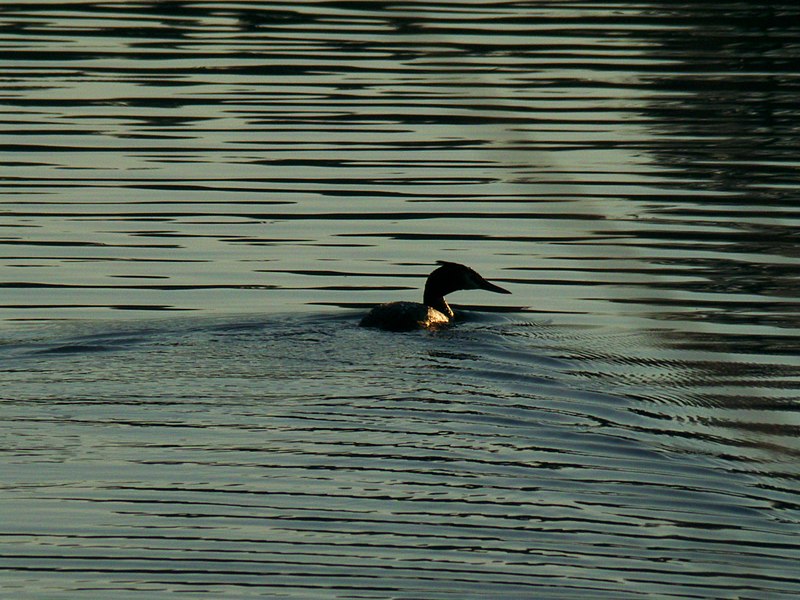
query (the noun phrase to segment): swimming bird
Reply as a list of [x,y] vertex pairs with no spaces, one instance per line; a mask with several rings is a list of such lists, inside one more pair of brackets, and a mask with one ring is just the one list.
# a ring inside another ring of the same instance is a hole
[[386,303],[374,307],[360,322],[360,326],[378,328],[390,331],[410,331],[416,329],[429,329],[450,323],[454,318],[454,313],[443,297],[449,293],[460,290],[481,289],[497,293],[510,294],[511,292],[486,280],[474,270],[462,264],[443,261],[436,261],[440,266],[429,275],[424,288],[423,303],[402,301]]

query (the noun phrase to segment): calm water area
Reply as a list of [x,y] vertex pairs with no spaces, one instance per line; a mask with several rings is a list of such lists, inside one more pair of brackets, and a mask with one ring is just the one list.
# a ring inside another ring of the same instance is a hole
[[[351,1],[4,0],[0,5],[0,598],[25,600],[195,598],[388,599],[788,599],[800,596],[800,10],[795,2]],[[421,287],[438,259],[468,264],[512,295],[463,290],[449,297],[463,320],[439,331],[390,333],[357,326],[368,307],[387,300],[421,300]]]

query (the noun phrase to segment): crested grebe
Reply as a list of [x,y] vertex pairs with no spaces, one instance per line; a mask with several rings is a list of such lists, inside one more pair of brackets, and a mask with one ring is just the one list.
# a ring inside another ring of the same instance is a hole
[[360,326],[378,328],[391,331],[407,331],[423,328],[433,328],[450,323],[454,317],[454,313],[443,297],[449,293],[460,290],[481,289],[497,293],[510,294],[508,290],[491,283],[486,280],[474,270],[464,265],[443,261],[436,261],[440,266],[429,275],[425,285],[423,303],[411,302],[391,302],[376,306],[361,320]]

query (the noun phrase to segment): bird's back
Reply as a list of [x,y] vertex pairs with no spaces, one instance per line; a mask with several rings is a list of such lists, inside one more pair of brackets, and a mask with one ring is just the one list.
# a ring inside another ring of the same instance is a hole
[[361,320],[360,325],[364,327],[373,327],[391,331],[407,331],[433,328],[449,323],[450,319],[443,313],[422,303],[401,301],[382,304],[375,307]]

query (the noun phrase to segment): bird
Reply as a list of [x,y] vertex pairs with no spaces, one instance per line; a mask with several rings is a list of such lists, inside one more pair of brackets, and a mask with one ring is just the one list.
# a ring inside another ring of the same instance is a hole
[[502,294],[510,294],[511,292],[486,280],[474,270],[464,265],[446,261],[437,261],[438,267],[428,277],[425,285],[422,303],[404,301],[384,303],[373,308],[360,322],[360,326],[383,329],[389,331],[410,331],[418,329],[433,329],[451,323],[455,315],[443,296],[459,290],[481,289]]

